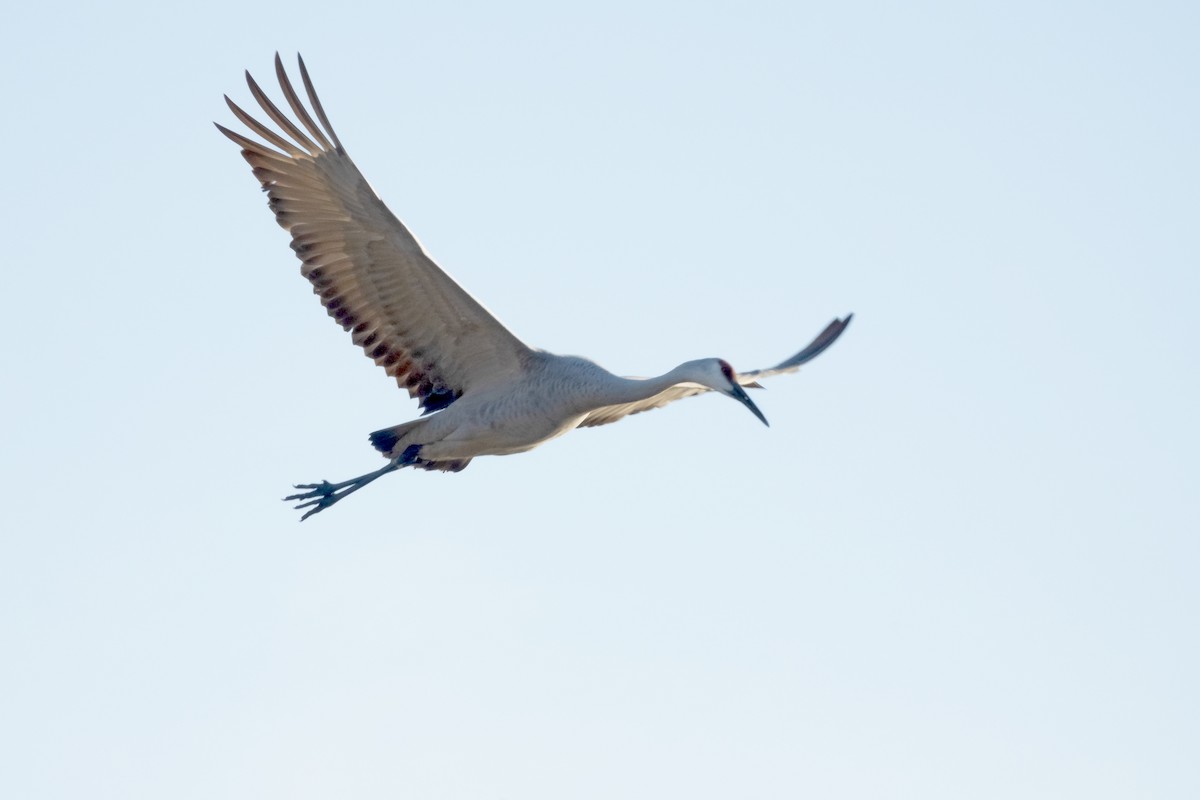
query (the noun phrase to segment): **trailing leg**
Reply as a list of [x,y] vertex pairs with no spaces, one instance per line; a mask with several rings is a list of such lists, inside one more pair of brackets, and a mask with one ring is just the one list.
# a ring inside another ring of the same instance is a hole
[[420,450],[421,445],[411,445],[399,456],[380,469],[340,483],[332,483],[325,481],[315,484],[306,484],[294,485],[298,489],[306,489],[310,491],[284,497],[284,501],[304,501],[295,506],[296,509],[310,508],[301,516],[301,521],[333,505],[345,497],[384,475],[414,463]]

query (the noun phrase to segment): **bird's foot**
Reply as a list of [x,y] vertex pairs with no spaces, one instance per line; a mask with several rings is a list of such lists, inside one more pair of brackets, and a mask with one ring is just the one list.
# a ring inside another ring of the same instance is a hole
[[314,484],[298,484],[293,487],[297,489],[305,489],[310,491],[290,495],[284,498],[284,502],[295,501],[304,501],[295,506],[296,509],[310,508],[301,518],[301,521],[331,506],[358,487],[355,481],[338,484],[333,484],[324,479],[322,482]]
[[[302,517],[301,521],[333,505],[348,495],[367,485],[383,475],[407,465],[398,460],[394,460],[387,465],[377,470],[347,481],[335,484],[327,481],[311,484],[297,484],[294,488],[308,491],[286,496],[283,501],[303,501],[294,507],[300,509],[308,509]],[[410,447],[405,451],[406,455],[414,448]]]

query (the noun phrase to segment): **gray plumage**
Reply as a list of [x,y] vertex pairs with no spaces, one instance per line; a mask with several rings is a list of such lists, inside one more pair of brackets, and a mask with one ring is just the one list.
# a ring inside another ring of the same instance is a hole
[[297,485],[306,491],[288,497],[311,516],[385,474],[405,466],[444,471],[460,471],[476,456],[524,452],[575,428],[602,425],[703,392],[716,391],[738,400],[767,423],[742,387],[756,387],[758,379],[795,370],[833,344],[852,317],[832,321],[809,346],[772,368],[739,374],[719,358],[690,361],[657,378],[620,378],[584,358],[558,356],[524,344],[431,260],[414,237],[376,195],[346,153],[318,99],[302,58],[298,65],[312,115],[296,93],[276,53],[275,72],[286,101],[300,127],[279,110],[247,72],[246,79],[254,99],[283,135],[257,120],[226,97],[230,109],[262,142],[217,125],[218,129],[240,147],[267,196],[278,223],[289,232],[304,274],[330,316],[350,333],[353,341],[417,400],[426,416],[370,434],[371,442],[388,460],[386,467],[345,482]]

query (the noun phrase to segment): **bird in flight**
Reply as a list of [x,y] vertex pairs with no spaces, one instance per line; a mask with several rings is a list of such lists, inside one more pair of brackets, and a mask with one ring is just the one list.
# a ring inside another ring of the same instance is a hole
[[249,91],[278,131],[257,120],[225,96],[233,114],[263,141],[255,140],[217,124],[218,130],[238,145],[267,195],[278,224],[288,231],[302,271],[329,314],[367,354],[418,402],[424,413],[419,418],[370,433],[370,442],[388,461],[382,468],[346,481],[295,485],[299,492],[283,499],[305,510],[303,521],[384,475],[404,467],[457,473],[478,456],[526,452],[575,428],[603,425],[711,390],[740,402],[766,425],[767,420],[745,391],[763,378],[794,371],[829,347],[842,333],[853,316],[833,320],[807,347],[773,367],[737,374],[725,360],[710,358],[688,361],[656,378],[618,377],[585,358],[557,355],[524,344],[424,253],[418,241],[378,197],[347,154],[329,122],[301,58],[299,70],[311,112],[300,99],[276,53],[275,71],[283,96],[303,130],[276,106],[247,72]]

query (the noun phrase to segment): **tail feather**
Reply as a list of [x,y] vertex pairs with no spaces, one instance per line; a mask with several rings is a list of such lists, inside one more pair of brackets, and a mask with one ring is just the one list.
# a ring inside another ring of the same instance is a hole
[[[397,449],[406,434],[422,420],[415,420],[375,431],[369,434],[371,445],[386,457],[395,457],[400,454]],[[398,449],[403,451],[403,446]]]
[[[405,439],[414,428],[427,420],[419,419],[372,432],[368,435],[372,445],[386,457],[395,459],[405,456],[403,466],[411,466],[418,469],[448,472],[458,472],[466,468],[472,458],[432,461],[420,457],[420,445]],[[410,454],[406,452],[410,449],[414,451]]]

